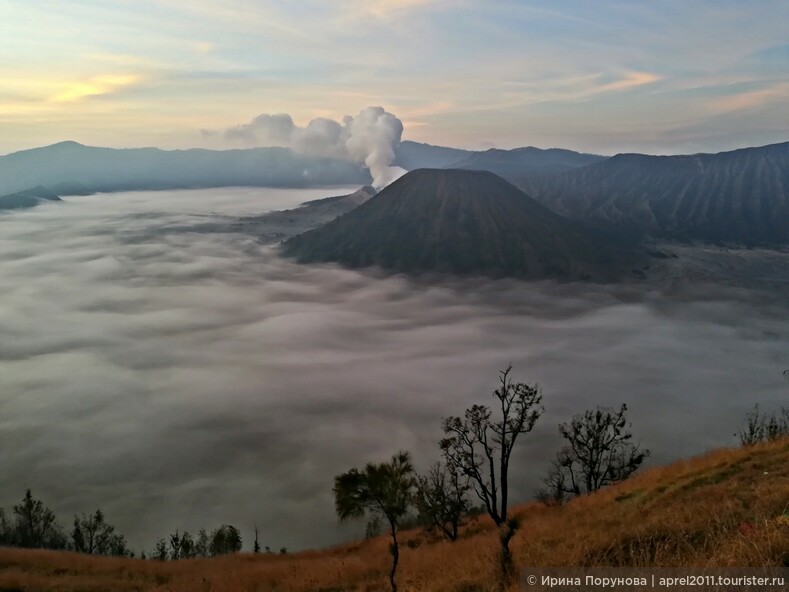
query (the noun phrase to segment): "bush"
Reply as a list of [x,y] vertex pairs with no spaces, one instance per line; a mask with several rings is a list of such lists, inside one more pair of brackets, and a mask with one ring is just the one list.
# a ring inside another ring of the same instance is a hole
[[762,413],[757,403],[751,412],[746,415],[743,426],[739,434],[740,441],[743,446],[751,446],[763,442],[772,441],[789,436],[789,408],[782,407],[779,411],[772,414]]

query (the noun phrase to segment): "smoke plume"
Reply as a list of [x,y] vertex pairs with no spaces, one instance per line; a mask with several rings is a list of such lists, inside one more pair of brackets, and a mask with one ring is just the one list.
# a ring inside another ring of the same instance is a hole
[[387,185],[407,171],[392,165],[395,158],[395,150],[401,140],[403,125],[400,119],[380,107],[371,106],[364,109],[356,116],[345,116],[341,123],[327,118],[315,118],[304,127],[297,126],[289,114],[261,114],[248,123],[229,128],[224,133],[226,139],[243,141],[251,145],[287,147],[300,154],[349,160],[363,165],[369,169],[375,187],[379,189]]

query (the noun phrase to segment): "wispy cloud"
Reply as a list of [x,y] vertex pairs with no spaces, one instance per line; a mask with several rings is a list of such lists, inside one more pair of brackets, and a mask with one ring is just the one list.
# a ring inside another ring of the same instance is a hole
[[789,101],[789,82],[782,82],[766,88],[734,94],[716,99],[710,102],[710,107],[713,112],[718,113],[726,113],[758,108],[770,103],[779,101],[784,102]]
[[632,72],[627,74],[618,80],[591,89],[592,94],[601,92],[605,92],[625,90],[644,85],[656,82],[662,79],[661,75],[647,72]]
[[77,81],[66,83],[62,90],[51,96],[50,100],[54,102],[71,102],[80,100],[89,97],[103,95],[112,93],[134,84],[138,83],[141,79],[140,75],[128,74],[112,74],[95,76],[83,81]]
[[345,0],[340,2],[335,2],[337,11],[347,16],[351,15],[360,18],[364,18],[373,17],[381,19],[389,18],[407,11],[439,4],[438,0]]

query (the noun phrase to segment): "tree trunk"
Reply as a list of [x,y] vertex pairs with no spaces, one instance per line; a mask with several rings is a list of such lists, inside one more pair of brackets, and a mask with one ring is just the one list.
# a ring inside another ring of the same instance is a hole
[[503,589],[506,589],[513,580],[514,574],[514,567],[511,553],[509,548],[509,544],[515,533],[515,528],[507,522],[500,526],[499,534],[501,546],[500,564]]
[[392,541],[390,549],[393,559],[392,567],[390,573],[389,579],[392,592],[397,592],[397,586],[395,576],[399,560],[399,547],[397,539],[397,529],[396,525],[392,520],[390,522]]

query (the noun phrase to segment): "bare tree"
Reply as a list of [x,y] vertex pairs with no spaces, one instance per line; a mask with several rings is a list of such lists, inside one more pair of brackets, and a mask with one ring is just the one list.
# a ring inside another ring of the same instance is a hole
[[259,554],[261,549],[259,542],[259,531],[257,526],[255,523],[254,530],[254,534],[253,553],[255,554]]
[[392,592],[396,592],[397,588],[395,576],[399,560],[399,546],[397,536],[400,522],[407,513],[413,502],[415,482],[414,473],[410,460],[410,456],[407,452],[401,451],[394,455],[390,462],[378,464],[368,463],[363,470],[353,469],[336,477],[333,490],[335,497],[335,507],[340,520],[363,517],[367,513],[381,516],[388,521],[392,540],[390,551],[392,555],[392,565],[389,577]]
[[73,524],[72,539],[75,551],[88,554],[107,555],[128,555],[125,537],[114,533],[115,528],[107,523],[101,510],[97,509],[92,515],[75,515]]
[[637,470],[651,452],[632,442],[632,434],[626,417],[627,408],[624,403],[619,410],[599,407],[574,416],[570,422],[559,425],[559,432],[567,443],[559,452],[544,482],[548,488],[548,496],[560,502],[568,495],[573,496],[597,491],[603,487],[624,480]]
[[447,463],[455,470],[468,477],[473,490],[483,503],[487,512],[498,528],[501,547],[501,571],[504,582],[509,582],[514,574],[509,544],[519,525],[517,520],[509,517],[509,471],[512,454],[518,436],[530,432],[543,411],[541,404],[542,396],[538,386],[524,383],[513,383],[510,378],[511,366],[500,372],[499,387],[493,392],[497,416],[494,420],[492,410],[485,405],[475,405],[465,411],[464,417],[449,417],[444,420],[443,429],[445,437],[440,443]]
[[62,548],[65,544],[65,539],[58,527],[54,513],[39,500],[32,497],[31,490],[27,488],[25,496],[20,504],[13,506],[13,512],[16,517],[16,544],[22,547],[35,548]]
[[198,532],[197,539],[195,543],[195,556],[200,557],[208,557],[210,554],[210,545],[208,533],[206,532],[205,528],[201,528]]
[[436,462],[425,475],[418,476],[416,504],[421,517],[428,525],[429,530],[437,529],[452,542],[457,540],[460,522],[469,510],[468,493],[471,487],[466,476],[460,473],[456,466]]

